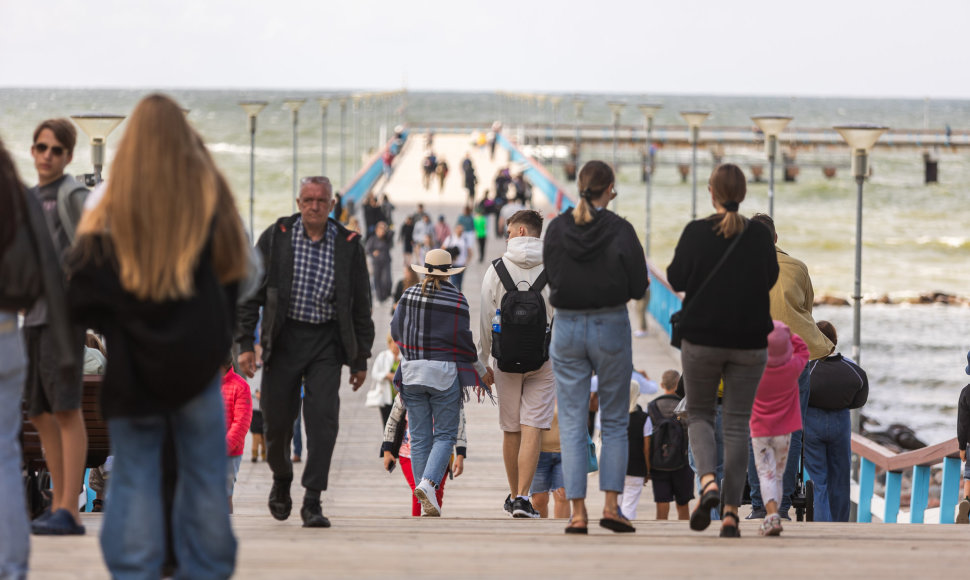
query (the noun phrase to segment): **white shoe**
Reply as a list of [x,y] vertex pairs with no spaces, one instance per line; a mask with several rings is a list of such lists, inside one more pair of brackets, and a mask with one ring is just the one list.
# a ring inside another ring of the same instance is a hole
[[441,513],[441,509],[437,501],[435,486],[427,479],[422,479],[419,485],[415,487],[414,493],[415,497],[419,500],[423,507],[423,516],[440,517]]
[[634,332],[634,336],[637,338],[642,338],[647,336],[648,334],[649,333],[645,330],[638,330]]

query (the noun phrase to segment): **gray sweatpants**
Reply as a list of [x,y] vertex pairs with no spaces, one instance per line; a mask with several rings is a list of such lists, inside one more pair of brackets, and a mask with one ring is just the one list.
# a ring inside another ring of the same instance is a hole
[[749,421],[755,394],[766,364],[767,349],[736,349],[702,346],[683,340],[681,350],[689,421],[688,434],[698,476],[714,473],[717,465],[714,423],[719,384],[723,376],[722,420],[724,447],[724,476],[721,494],[723,503],[736,506],[740,503],[747,476]]

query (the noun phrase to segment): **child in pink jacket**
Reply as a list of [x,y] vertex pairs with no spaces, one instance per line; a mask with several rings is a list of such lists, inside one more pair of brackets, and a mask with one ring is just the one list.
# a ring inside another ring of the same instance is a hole
[[241,463],[247,433],[249,429],[252,416],[252,397],[249,385],[244,378],[233,371],[230,358],[221,368],[224,373],[222,381],[222,392],[225,409],[226,439],[228,460],[227,471],[227,489],[229,498],[230,514],[233,510],[232,499],[236,477]]
[[804,341],[783,323],[775,320],[773,330],[768,337],[768,352],[767,365],[758,387],[749,423],[756,465],[767,515],[760,529],[761,535],[776,536],[783,532],[778,509],[782,494],[783,476],[786,466],[791,434],[802,427],[799,399],[798,378],[808,361],[809,351]]

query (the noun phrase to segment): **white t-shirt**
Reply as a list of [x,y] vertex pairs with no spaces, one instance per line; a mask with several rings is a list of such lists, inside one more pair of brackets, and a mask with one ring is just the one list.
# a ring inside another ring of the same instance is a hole
[[445,248],[455,247],[459,248],[459,255],[453,259],[453,266],[459,267],[467,265],[469,247],[467,238],[463,235],[459,236],[452,234],[447,237],[442,245]]

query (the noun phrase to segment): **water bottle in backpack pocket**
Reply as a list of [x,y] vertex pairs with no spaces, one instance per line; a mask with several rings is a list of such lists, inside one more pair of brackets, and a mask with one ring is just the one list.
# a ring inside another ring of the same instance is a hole
[[547,282],[544,270],[532,285],[523,290],[513,281],[503,261],[500,257],[492,263],[506,292],[501,301],[501,306],[492,321],[492,355],[497,361],[499,370],[511,373],[524,373],[539,369],[549,357],[549,347],[551,336],[551,327],[547,322],[546,304],[541,292]]

